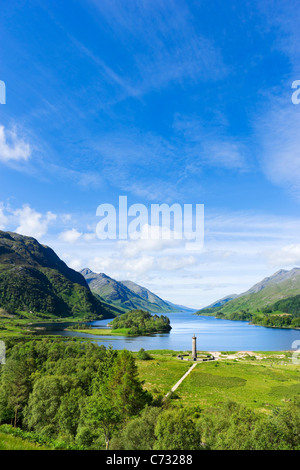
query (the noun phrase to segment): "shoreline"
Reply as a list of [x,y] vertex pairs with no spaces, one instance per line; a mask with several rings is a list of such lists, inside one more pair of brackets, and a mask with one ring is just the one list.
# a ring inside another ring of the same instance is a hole
[[300,330],[300,327],[284,326],[276,327],[278,326],[270,325],[264,325],[257,323],[253,323],[252,321],[239,319],[232,319],[225,317],[220,318],[215,315],[210,315],[206,313],[202,314],[200,314],[194,313],[194,315],[201,317],[207,316],[208,317],[214,318],[218,320],[224,320],[236,322],[237,321],[243,322],[247,322],[249,325],[258,326],[266,328],[280,329],[289,330]]

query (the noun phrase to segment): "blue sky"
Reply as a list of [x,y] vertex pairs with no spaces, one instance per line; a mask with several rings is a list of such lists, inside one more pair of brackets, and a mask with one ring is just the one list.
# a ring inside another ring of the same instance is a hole
[[[199,307],[229,293],[241,292],[263,277],[281,268],[289,268],[300,264],[299,218],[300,186],[300,106],[292,104],[292,81],[300,79],[299,10],[297,1],[185,0],[67,0],[63,1],[11,0],[1,4],[0,27],[1,32],[0,77],[6,84],[6,105],[0,105],[0,227],[36,237],[40,241],[53,247],[68,264],[76,269],[88,266],[118,279],[132,279],[174,302]],[[130,204],[139,203],[149,206],[154,203],[205,204],[205,242],[203,250],[188,254],[180,244],[101,241],[95,239],[96,207],[103,203],[117,204],[120,195],[126,195]]]

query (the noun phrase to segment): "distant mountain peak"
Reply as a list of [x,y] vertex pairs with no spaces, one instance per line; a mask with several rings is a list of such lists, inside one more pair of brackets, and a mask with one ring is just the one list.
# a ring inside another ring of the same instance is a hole
[[300,274],[300,268],[295,267],[290,270],[281,269],[274,273],[273,275],[266,277],[261,281],[257,283],[248,290],[242,294],[240,295],[244,295],[253,293],[258,292],[264,289],[268,286],[275,284],[279,284],[295,276],[299,276]]
[[88,268],[84,268],[79,272],[83,275],[94,274],[92,270]]
[[243,310],[252,311],[257,311],[257,309],[269,306],[280,300],[286,299],[300,294],[300,267],[295,267],[289,270],[281,269],[277,271],[272,275],[266,277],[246,291],[232,299],[228,296],[228,301],[222,304],[218,301],[208,307],[222,308],[224,314]]
[[170,313],[176,311],[182,311],[183,308],[162,299],[148,289],[130,280],[122,281],[118,281],[103,273],[95,274],[88,267],[80,271],[85,278],[91,290],[106,302],[114,306],[125,310],[138,309],[142,309],[147,310],[152,313]]

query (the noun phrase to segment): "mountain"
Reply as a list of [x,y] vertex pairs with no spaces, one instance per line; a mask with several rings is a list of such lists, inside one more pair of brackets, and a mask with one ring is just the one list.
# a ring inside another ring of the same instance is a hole
[[0,231],[0,307],[9,313],[26,314],[43,314],[64,317],[72,316],[78,318],[110,318],[114,316],[108,307],[102,304],[91,292],[85,279],[81,274],[67,266],[56,254],[52,249],[39,243],[36,239],[11,232]]
[[80,272],[85,278],[92,292],[97,295],[106,302],[125,311],[132,309],[140,309],[147,310],[152,313],[168,313],[176,311],[182,311],[182,307],[170,303],[162,299],[147,289],[131,281],[117,281],[103,273],[98,274],[93,272],[88,268],[84,268]]
[[263,280],[257,283],[247,291],[240,295],[246,295],[259,292],[267,287],[277,285],[275,284],[280,284],[285,281],[289,281],[289,279],[293,285],[295,279],[300,275],[300,268],[295,268],[288,270],[282,269],[276,272],[272,275],[263,279]]
[[[269,308],[273,311],[273,306],[276,302],[296,296],[300,294],[300,268],[294,268],[290,270],[279,270],[271,276],[265,278],[261,281],[257,283],[248,290],[222,305],[218,306],[216,305],[213,309],[214,312],[221,311],[226,315],[235,312],[245,311],[248,312],[254,312],[258,310]],[[213,308],[210,306],[198,312],[203,314],[205,310]]]
[[218,300],[206,307],[207,308],[214,308],[223,306],[225,304],[231,300],[232,300],[238,297],[238,295],[237,294],[233,294],[223,297],[223,298]]
[[194,312],[198,309],[195,308],[192,308],[177,304],[175,304],[169,301],[165,300],[166,303],[171,307],[173,312],[176,312],[178,310],[181,312]]
[[184,311],[195,311],[195,309],[188,308],[181,305],[173,304],[172,302],[165,300],[163,300],[159,297],[144,287],[141,286],[131,281],[126,280],[128,281],[120,281],[121,283],[122,284],[135,293],[144,299],[144,300],[153,304],[161,305],[161,302],[163,302],[170,308],[169,312]]

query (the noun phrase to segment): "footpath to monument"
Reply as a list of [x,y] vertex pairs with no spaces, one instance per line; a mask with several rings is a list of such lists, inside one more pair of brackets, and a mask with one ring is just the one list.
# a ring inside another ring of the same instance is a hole
[[181,378],[172,388],[164,397],[164,400],[173,392],[178,388],[183,381],[190,373],[195,367],[196,367],[197,363],[196,361]]

